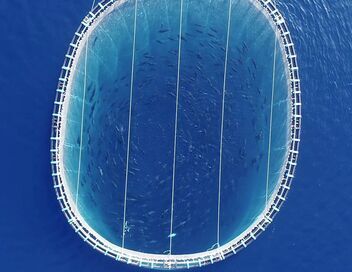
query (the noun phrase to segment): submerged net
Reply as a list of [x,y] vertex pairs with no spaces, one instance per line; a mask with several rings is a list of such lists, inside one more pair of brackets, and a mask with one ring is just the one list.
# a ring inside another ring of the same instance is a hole
[[297,159],[300,123],[300,94],[296,58],[290,36],[284,21],[271,1],[234,0],[230,1],[162,0],[141,0],[137,1],[102,1],[83,21],[70,48],[60,81],[54,117],[53,144],[53,173],[60,202],[69,221],[80,235],[97,249],[119,260],[153,268],[182,268],[207,264],[220,260],[244,247],[268,225],[284,200],[292,178]]

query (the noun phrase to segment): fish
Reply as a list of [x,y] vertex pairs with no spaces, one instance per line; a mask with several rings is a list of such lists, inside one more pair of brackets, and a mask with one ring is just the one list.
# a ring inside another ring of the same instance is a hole
[[96,42],[97,42],[98,38],[98,36],[96,36],[93,42],[92,46],[94,47]]
[[218,32],[215,28],[211,27],[210,26],[210,30],[216,33],[218,33]]
[[245,42],[243,42],[242,45],[242,50],[245,52],[249,51],[248,50],[248,48]]
[[144,58],[149,59],[154,59],[154,57],[150,55],[148,54],[150,53],[144,53],[144,56],[143,54]]
[[256,71],[257,67],[256,63],[254,59],[252,59],[252,63]]
[[160,33],[165,33],[169,31],[169,29],[163,28],[158,31]]
[[176,233],[172,233],[168,235],[168,238],[174,238],[176,235]]

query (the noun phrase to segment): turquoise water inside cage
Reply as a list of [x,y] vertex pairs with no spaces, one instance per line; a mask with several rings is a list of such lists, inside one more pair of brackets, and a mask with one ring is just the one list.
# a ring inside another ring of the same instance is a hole
[[[65,174],[73,201],[77,200],[78,210],[88,224],[104,238],[121,247],[122,241],[124,208],[126,207],[125,248],[150,253],[166,254],[169,247],[171,198],[173,165],[175,114],[179,40],[180,1],[146,0],[138,2],[137,16],[130,142],[128,136],[134,25],[134,1],[128,1],[106,15],[91,34],[81,52],[76,69],[72,78],[65,131],[64,156]],[[273,72],[275,33],[267,18],[249,0],[233,0],[232,3],[225,99],[222,165],[220,225],[220,246],[241,234],[261,213],[265,207],[267,164],[272,90],[274,89],[271,152],[268,196],[272,193],[278,183],[281,168],[285,161],[288,140],[289,118],[289,93],[283,55],[278,44],[274,77]],[[219,154],[220,147],[222,102],[229,1],[212,1],[184,0],[180,61],[177,143],[175,167],[175,183],[173,227],[173,255],[205,251],[213,247],[217,241]],[[124,207],[126,156],[128,141],[130,146],[127,200]]]

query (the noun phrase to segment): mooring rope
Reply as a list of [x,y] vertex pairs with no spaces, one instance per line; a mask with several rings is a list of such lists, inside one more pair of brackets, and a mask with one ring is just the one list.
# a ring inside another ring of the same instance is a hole
[[[274,93],[275,91],[275,75],[276,65],[277,45],[277,31],[278,29],[275,22],[275,32],[274,53],[273,59],[272,80],[271,98],[270,115],[269,129],[268,150],[267,162],[266,179],[266,188],[265,203],[265,207],[266,209],[268,204],[269,184],[270,168],[271,150],[272,132],[273,112]],[[277,1],[273,0],[273,3],[276,9],[276,2]]]
[[220,141],[219,160],[219,164],[218,187],[218,192],[217,225],[217,245],[220,246],[220,220],[221,198],[221,192],[222,170],[222,159],[223,145],[224,123],[225,106],[226,88],[227,71],[228,61],[229,42],[230,32],[231,18],[232,4],[232,0],[229,0],[228,15],[227,29],[226,46],[225,52],[224,73],[223,79],[222,100],[221,122],[220,137]]
[[181,53],[182,39],[182,33],[183,5],[183,0],[180,0],[180,13],[179,24],[178,47],[178,61],[177,72],[176,95],[175,116],[174,135],[173,158],[173,162],[172,183],[171,206],[170,219],[170,223],[169,246],[169,253],[171,256],[172,252],[172,239],[174,235],[173,232],[173,224],[174,204],[175,184],[176,162],[177,139],[178,119],[178,110],[179,98],[180,76]]
[[122,237],[122,248],[124,248],[125,241],[126,225],[126,211],[127,201],[128,179],[129,165],[130,149],[131,127],[132,110],[133,96],[134,74],[135,57],[136,43],[136,32],[137,16],[138,0],[135,0],[134,15],[134,25],[133,40],[132,51],[131,72],[130,87],[129,110],[128,133],[127,145],[126,160],[125,184],[124,195],[124,209],[123,214]]

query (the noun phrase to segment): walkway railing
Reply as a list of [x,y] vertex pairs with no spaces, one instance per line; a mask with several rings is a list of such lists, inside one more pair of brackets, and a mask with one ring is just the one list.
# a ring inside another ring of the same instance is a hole
[[202,253],[182,255],[172,255],[150,254],[133,251],[119,247],[106,240],[93,230],[76,210],[70,196],[63,172],[62,152],[64,139],[60,136],[65,124],[65,118],[63,109],[66,98],[70,93],[69,85],[74,70],[76,57],[84,43],[85,36],[89,28],[94,28],[97,20],[102,18],[109,11],[126,0],[103,0],[84,18],[76,32],[68,49],[60,75],[53,112],[52,121],[51,146],[51,165],[55,191],[62,211],[70,224],[78,235],[95,249],[106,255],[123,262],[149,268],[172,269],[199,267],[220,261],[246,247],[264,231],[273,220],[286,198],[291,185],[297,163],[300,140],[301,120],[301,99],[300,82],[297,63],[297,58],[291,36],[284,19],[271,0],[251,0],[256,6],[261,8],[272,23],[279,30],[281,45],[285,51],[290,83],[291,115],[290,138],[289,149],[283,173],[281,174],[280,183],[276,188],[269,202],[267,208],[247,230],[230,242],[215,249]]

